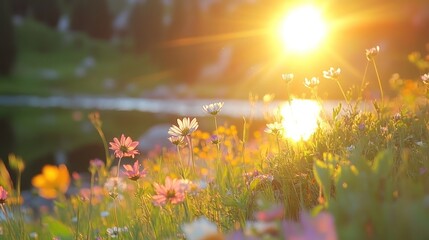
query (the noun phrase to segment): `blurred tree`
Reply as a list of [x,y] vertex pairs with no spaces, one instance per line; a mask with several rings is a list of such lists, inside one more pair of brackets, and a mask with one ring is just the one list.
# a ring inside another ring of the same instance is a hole
[[0,60],[0,75],[7,75],[11,74],[15,61],[16,53],[16,49],[14,31],[10,6],[8,0],[0,0]]
[[25,16],[27,13],[29,6],[29,0],[9,0],[9,4],[10,4],[12,10],[12,14],[15,15]]
[[87,34],[91,37],[99,39],[110,39],[112,32],[112,17],[110,13],[109,6],[107,0],[76,0],[73,4],[71,12],[71,16],[70,29],[83,32]]
[[167,33],[162,55],[162,63],[166,65],[171,70],[176,73],[176,75],[180,80],[184,80],[188,82],[196,81],[201,68],[208,59],[204,54],[204,48],[208,45],[201,42],[204,36],[203,33],[204,19],[202,15],[198,0],[191,0],[187,1],[177,0],[173,2],[171,23],[168,27]]
[[32,0],[30,4],[31,12],[32,16],[38,21],[43,23],[50,27],[55,28],[56,28],[61,15],[61,12],[59,0]]
[[158,0],[149,0],[143,3],[140,2],[134,6],[133,10],[130,17],[130,32],[133,39],[135,49],[138,53],[142,53],[155,48],[159,45],[163,38],[163,32],[164,28],[163,23],[163,13],[164,11],[162,2]]

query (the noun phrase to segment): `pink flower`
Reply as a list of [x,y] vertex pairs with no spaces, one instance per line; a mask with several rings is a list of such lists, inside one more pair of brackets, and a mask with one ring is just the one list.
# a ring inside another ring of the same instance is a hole
[[268,210],[256,212],[254,215],[255,217],[258,221],[267,222],[278,220],[281,220],[284,216],[284,209],[282,205],[276,205],[269,209]]
[[89,161],[90,167],[97,169],[100,169],[104,167],[104,162],[101,160],[97,158],[95,159],[93,159]]
[[129,157],[130,155],[133,159],[135,154],[139,154],[138,150],[136,149],[135,149],[139,143],[138,141],[134,141],[129,137],[125,137],[123,133],[119,141],[115,136],[114,141],[109,143],[110,145],[109,149],[114,150],[114,154],[116,158]]
[[185,194],[179,180],[177,179],[171,179],[168,177],[166,177],[165,184],[166,185],[162,185],[155,183],[154,184],[156,195],[153,196],[154,204],[157,206],[162,206],[168,203],[175,204],[177,204],[183,202],[185,197]]
[[0,204],[4,204],[8,196],[8,192],[2,187],[4,186],[0,186]]
[[123,173],[131,180],[135,181],[146,176],[147,173],[145,169],[144,169],[141,171],[139,170],[140,166],[138,159],[132,166],[128,164],[123,165],[124,169],[125,167],[126,172]]
[[320,212],[317,216],[312,218],[308,213],[302,213],[300,218],[300,222],[299,224],[287,221],[288,222],[284,222],[283,229],[287,239],[298,240],[336,240],[337,238],[336,230],[335,225],[335,221],[333,217],[330,213],[324,212]]

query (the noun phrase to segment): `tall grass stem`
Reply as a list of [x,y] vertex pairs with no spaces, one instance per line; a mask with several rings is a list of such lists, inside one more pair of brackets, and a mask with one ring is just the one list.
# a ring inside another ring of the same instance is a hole
[[384,99],[384,94],[382,86],[380,77],[378,71],[376,64],[374,59],[372,60],[374,68],[377,78],[380,90],[381,98],[382,103]]

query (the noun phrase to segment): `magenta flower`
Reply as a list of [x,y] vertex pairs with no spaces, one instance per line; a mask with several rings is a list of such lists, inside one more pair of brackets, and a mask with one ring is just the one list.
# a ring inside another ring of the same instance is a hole
[[145,169],[144,168],[141,172],[140,169],[140,165],[138,161],[138,159],[132,166],[128,164],[123,165],[124,169],[125,167],[126,172],[123,173],[131,180],[135,181],[146,176],[147,173]]
[[8,192],[2,187],[4,186],[0,186],[0,204],[4,204],[8,196]]
[[177,179],[171,179],[167,176],[165,180],[165,185],[162,185],[155,183],[154,184],[156,195],[153,196],[154,204],[154,205],[158,206],[162,206],[168,203],[175,204],[177,204],[183,202],[185,197],[185,192],[184,194],[183,188],[179,180]]
[[135,149],[139,143],[138,141],[134,141],[129,137],[125,137],[122,133],[120,140],[119,139],[115,137],[112,142],[109,143],[110,145],[109,149],[114,150],[114,154],[116,158],[129,157],[130,155],[133,159],[135,155],[140,153],[137,151],[139,150]]

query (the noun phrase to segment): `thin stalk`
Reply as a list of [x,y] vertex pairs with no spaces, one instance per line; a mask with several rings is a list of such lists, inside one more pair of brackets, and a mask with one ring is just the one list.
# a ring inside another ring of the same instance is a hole
[[176,145],[176,148],[179,159],[180,170],[182,178],[185,179],[184,166],[183,168],[182,158],[180,153],[180,149],[179,145]]
[[105,150],[106,164],[106,169],[109,169],[112,163],[112,158],[111,160],[110,155],[108,149],[109,149],[107,143],[106,139],[103,132],[100,127],[96,127],[96,129],[100,136],[102,140],[104,149]]
[[219,137],[218,131],[218,127],[217,120],[216,116],[214,116],[215,130],[216,136]]
[[362,79],[360,91],[361,91],[361,98],[363,98],[362,94],[363,94],[364,89],[365,81],[366,76],[369,65],[369,61],[368,60],[365,68],[364,73],[364,74]]
[[22,172],[23,171],[19,170],[17,172],[17,197],[18,203],[20,203],[21,193],[21,180]]
[[115,198],[114,199],[114,213],[116,222],[116,226],[119,227],[119,224],[117,214],[117,201],[116,203],[117,197],[117,190],[119,182],[120,165],[122,157],[121,159],[120,157],[118,162],[117,169],[117,173],[116,180],[117,178],[116,186],[114,188],[114,192],[115,190],[114,194]]
[[79,227],[80,211],[80,203],[79,203],[77,208],[76,219],[77,219],[76,224],[76,229],[75,240],[78,240],[79,238]]
[[382,103],[384,99],[384,95],[382,86],[380,78],[376,64],[374,59],[372,60],[374,67],[377,78],[380,90],[381,98]]
[[116,199],[118,198],[115,198],[114,201],[114,212],[116,224],[116,227],[119,227],[119,223],[117,213],[117,204]]
[[0,204],[1,209],[6,219],[9,220],[8,214],[5,208],[4,209],[4,204]]
[[280,156],[281,151],[279,137],[277,133],[276,135],[276,141],[277,143],[278,153]]
[[90,187],[89,207],[88,220],[87,238],[88,240],[90,239],[91,231],[91,227],[92,209],[92,203],[93,195],[94,179],[95,173],[93,172],[91,172]]
[[118,181],[119,181],[120,167],[121,159],[123,158],[119,158],[118,164],[117,167],[117,176],[116,176]]
[[346,103],[350,109],[352,109],[351,105],[341,85],[338,79],[337,81],[336,81],[344,98],[344,99],[346,102]]
[[193,159],[193,149],[192,140],[190,136],[188,134],[186,137],[188,143],[189,149],[189,159],[188,164],[192,164],[192,168],[195,173],[195,167]]
[[218,128],[217,119],[215,115],[214,116],[215,130],[216,138],[217,156],[217,160],[216,164],[217,168],[219,168],[220,160],[220,143],[219,139]]
[[247,123],[245,117],[243,117],[243,122],[244,120],[243,127],[242,144],[242,156],[243,170],[244,172],[245,160],[245,148],[247,127]]
[[188,221],[190,220],[189,208],[187,199],[185,199],[185,201],[183,203],[185,215],[185,220]]
[[[4,204],[0,204],[1,211],[2,211],[6,219],[7,228],[7,234],[14,237],[11,239],[21,239],[16,237],[20,235],[23,236],[22,231],[21,234],[15,232],[18,232],[14,230],[17,228],[14,229],[14,225],[12,223],[11,219],[10,219],[6,209],[5,210]],[[25,229],[22,227],[18,226],[18,229]]]

